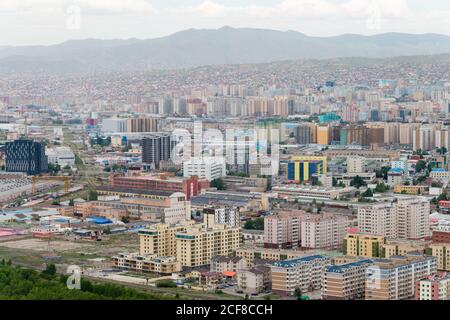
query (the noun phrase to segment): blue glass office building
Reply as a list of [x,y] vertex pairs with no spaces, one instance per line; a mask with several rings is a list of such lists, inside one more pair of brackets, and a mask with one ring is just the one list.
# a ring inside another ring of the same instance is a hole
[[37,175],[48,171],[48,160],[45,154],[45,145],[39,142],[35,142],[31,140],[18,140],[11,142],[7,142],[5,148],[5,168],[7,172],[21,172],[26,173],[29,175]]

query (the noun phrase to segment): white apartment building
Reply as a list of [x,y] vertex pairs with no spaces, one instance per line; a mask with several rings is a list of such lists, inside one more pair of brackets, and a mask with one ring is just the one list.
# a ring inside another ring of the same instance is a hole
[[434,274],[437,270],[435,257],[424,256],[411,254],[407,256],[397,256],[390,259],[375,259],[373,264],[366,269],[366,285],[365,296],[366,300],[406,300],[414,297],[416,289],[416,281],[430,275]]
[[416,285],[416,300],[450,300],[450,276],[444,273],[442,274],[434,274],[427,277],[423,279],[418,281]]
[[347,157],[347,172],[350,173],[361,173],[365,171],[365,159],[364,157],[356,156],[349,156],[351,157]]
[[429,222],[430,208],[430,204],[428,200],[424,198],[418,197],[416,198],[400,199],[394,203],[390,203],[376,204],[364,206],[358,209],[358,226],[361,233],[377,235],[381,235],[387,238],[396,239],[422,239],[429,236],[430,230]]
[[423,239],[430,234],[429,218],[430,212],[430,203],[427,199],[413,198],[414,199],[400,200],[395,204],[396,208],[397,224],[397,235],[399,239]]
[[318,290],[322,288],[324,280],[325,269],[327,265],[331,264],[331,258],[319,255],[301,257],[290,260],[278,261],[271,266],[272,292],[282,295],[293,295],[296,288],[300,288],[303,293],[315,290]]
[[225,224],[233,228],[236,227],[240,227],[240,216],[238,208],[232,207],[223,207],[221,208],[204,208],[203,212],[204,216],[205,214],[214,216],[214,223],[219,224]]
[[197,176],[201,179],[206,179],[210,181],[226,176],[226,166],[225,162],[223,158],[192,158],[192,159],[183,163],[183,171],[184,177],[188,177]]
[[323,215],[305,215],[301,221],[301,247],[304,248],[318,249],[337,250],[341,249],[348,225],[348,221],[347,217],[324,213]]
[[358,208],[358,216],[357,216],[359,232],[366,234],[380,235],[384,236],[388,238],[397,238],[397,224],[396,211],[394,206],[390,203],[383,203],[379,204],[376,204],[364,206]]

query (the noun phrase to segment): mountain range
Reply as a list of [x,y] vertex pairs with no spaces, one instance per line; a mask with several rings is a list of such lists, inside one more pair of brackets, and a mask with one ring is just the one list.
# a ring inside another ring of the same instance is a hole
[[435,34],[416,34],[388,33],[371,36],[352,34],[330,37],[312,37],[296,31],[279,31],[263,29],[221,27],[220,29],[189,29],[164,37],[153,39],[102,40],[94,39],[68,41],[60,44],[47,46],[0,46],[0,72],[102,72],[187,68],[208,65],[243,64],[263,63],[286,60],[309,59],[325,59],[351,57],[374,58],[385,58],[401,56],[428,55],[450,53],[450,36]]

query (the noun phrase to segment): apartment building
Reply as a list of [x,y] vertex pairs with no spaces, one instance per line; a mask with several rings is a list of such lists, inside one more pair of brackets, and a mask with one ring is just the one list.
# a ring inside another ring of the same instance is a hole
[[437,269],[436,257],[422,256],[422,255],[409,254],[408,256],[398,256],[387,259],[374,259],[373,265],[369,266],[366,271],[366,279],[365,300],[403,300],[412,299],[415,295],[415,288],[417,280],[436,273]]
[[253,266],[255,261],[260,260],[274,261],[287,260],[291,260],[300,257],[305,256],[306,252],[292,250],[288,249],[275,249],[252,247],[243,247],[236,249],[236,256],[244,258],[247,262],[249,266]]
[[380,252],[385,241],[385,237],[381,236],[365,234],[347,234],[343,242],[343,249],[344,255],[355,257],[360,257],[369,258],[380,257]]
[[379,204],[375,204],[364,206],[358,208],[358,213],[357,217],[358,223],[358,227],[360,232],[366,234],[381,235],[387,238],[397,238],[397,223],[396,212],[395,208],[392,204],[388,203],[381,203]]
[[176,245],[176,254],[177,260],[181,262],[182,266],[193,267],[209,265],[213,257],[220,255],[231,255],[233,251],[240,247],[241,240],[240,227],[232,228],[223,224],[218,224],[211,226],[207,226],[206,223],[201,225],[194,225],[176,233],[175,237]]
[[430,243],[429,241],[421,240],[398,240],[388,239],[382,247],[382,254],[384,254],[379,257],[389,258],[393,256],[401,256],[409,254],[407,253],[417,252],[424,253],[428,247]]
[[450,243],[434,243],[430,245],[431,255],[437,258],[437,269],[443,271],[450,271]]
[[385,237],[376,235],[356,234],[348,234],[344,240],[344,254],[354,257],[377,258],[389,258],[393,256],[402,256],[414,252],[424,253],[430,244],[430,241],[418,240],[405,240],[385,239]]
[[434,168],[430,173],[430,178],[432,179],[443,183],[447,185],[450,180],[450,172],[442,168]]
[[293,248],[301,246],[301,240],[300,236],[301,228],[301,219],[303,216],[303,211],[292,211],[290,212],[282,212],[276,215],[268,216],[264,218],[264,247],[267,248],[284,249],[289,248]]
[[358,208],[358,226],[361,233],[381,235],[387,238],[396,239],[423,239],[430,236],[429,218],[430,210],[430,204],[428,200],[424,198],[411,198],[407,199],[399,199],[394,203],[385,203],[368,205]]
[[413,199],[401,200],[399,199],[395,205],[396,209],[397,225],[397,235],[399,239],[421,239],[430,236],[429,216],[430,214],[430,203],[428,199],[412,198]]
[[433,301],[442,300],[450,300],[450,275],[445,273],[437,273],[439,274],[434,274],[419,280],[416,283],[415,300],[435,300]]
[[203,215],[211,216],[216,224],[225,224],[231,227],[240,227],[240,213],[238,208],[234,207],[216,207],[212,208],[203,208]]
[[348,157],[347,158],[347,172],[350,173],[361,173],[365,172],[365,164],[366,158],[357,156],[350,156]]
[[141,255],[137,254],[119,254],[112,257],[113,263],[115,268],[126,271],[142,272],[147,273],[156,273],[167,274],[169,275],[175,272],[180,272],[182,268],[181,267],[181,263],[177,261],[175,257],[158,257],[155,255]]
[[271,267],[264,265],[259,265],[249,269],[242,269],[238,271],[236,276],[237,280],[237,290],[241,291],[247,294],[259,294],[271,290]]
[[334,250],[340,250],[342,247],[342,242],[346,234],[346,230],[348,226],[348,217],[336,215],[331,213],[325,213],[323,214],[305,214],[301,219],[301,232],[300,230],[301,244],[301,248]]
[[372,260],[367,259],[355,261],[339,265],[335,265],[325,266],[324,283],[322,290],[322,298],[325,300],[353,300],[364,299],[365,295],[366,271],[367,267],[372,264]]
[[172,225],[160,223],[161,224],[152,225],[145,229],[139,231],[140,243],[140,255],[155,255],[159,257],[176,256],[177,251],[176,248],[176,242],[175,237],[176,233],[186,230],[188,228],[188,224]]
[[216,256],[211,259],[210,268],[210,272],[222,273],[227,272],[237,272],[240,270],[247,269],[248,265],[246,260],[244,258],[237,256]]
[[226,225],[214,224],[208,224],[205,218],[205,223],[201,224],[196,224],[192,221],[187,221],[179,225],[159,224],[153,225],[144,230],[139,230],[140,242],[140,255],[154,255],[158,257],[176,257],[177,261],[181,262],[182,266],[193,267],[205,265],[209,265],[214,256],[228,256],[241,245],[240,228],[231,228]]
[[301,257],[291,260],[278,261],[271,266],[272,292],[277,294],[289,296],[294,294],[296,288],[299,288],[303,293],[321,289],[323,285],[324,273],[327,265],[331,264],[331,258],[320,255],[309,256]]

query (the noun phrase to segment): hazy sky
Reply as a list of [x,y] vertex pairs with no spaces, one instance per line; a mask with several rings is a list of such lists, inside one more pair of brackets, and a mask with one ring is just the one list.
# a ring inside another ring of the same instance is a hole
[[387,32],[433,33],[450,34],[450,0],[266,0],[0,0],[0,45],[52,44],[72,39],[95,38],[151,38],[168,35],[174,32],[190,28],[216,28],[226,25],[234,27],[252,27],[282,30],[296,30],[310,35],[325,36],[347,33],[372,34]]

